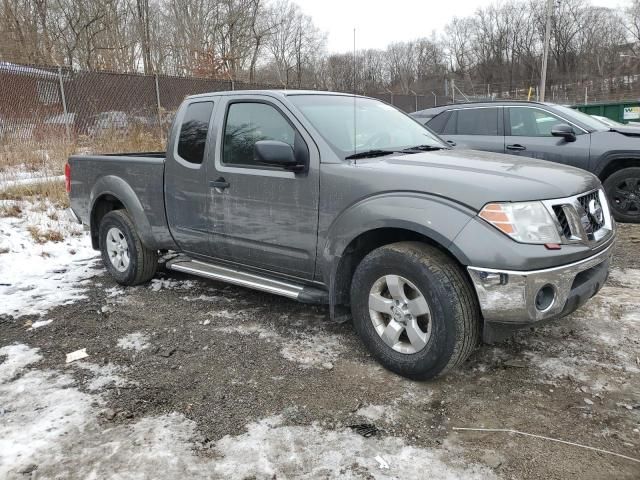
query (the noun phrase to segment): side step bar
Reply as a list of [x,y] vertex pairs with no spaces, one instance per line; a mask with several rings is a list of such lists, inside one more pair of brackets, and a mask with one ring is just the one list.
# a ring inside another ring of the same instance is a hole
[[183,257],[179,257],[167,262],[166,267],[171,270],[187,273],[202,277],[221,281],[286,297],[306,303],[328,303],[328,292],[317,288],[276,279],[266,276],[256,274],[225,266],[217,265]]

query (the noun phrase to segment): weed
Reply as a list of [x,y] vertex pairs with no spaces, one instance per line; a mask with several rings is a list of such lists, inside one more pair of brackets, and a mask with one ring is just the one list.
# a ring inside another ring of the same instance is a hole
[[59,230],[49,229],[43,230],[38,227],[39,226],[31,225],[26,228],[34,241],[39,244],[43,244],[49,242],[62,242],[64,239],[64,235]]
[[69,205],[69,199],[64,187],[64,182],[61,180],[48,180],[46,181],[28,184],[18,184],[10,186],[0,190],[0,200],[21,200],[28,199],[33,201],[38,200],[43,202],[48,199],[56,208],[67,208]]
[[4,205],[0,205],[0,217],[19,217],[22,213],[22,209],[19,205],[14,203],[15,204]]

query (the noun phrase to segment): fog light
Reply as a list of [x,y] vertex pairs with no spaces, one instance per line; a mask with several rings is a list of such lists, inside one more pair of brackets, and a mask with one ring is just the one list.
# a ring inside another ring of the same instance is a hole
[[540,288],[537,293],[535,299],[535,306],[538,311],[545,311],[549,309],[553,303],[556,296],[555,289],[552,285],[548,284]]

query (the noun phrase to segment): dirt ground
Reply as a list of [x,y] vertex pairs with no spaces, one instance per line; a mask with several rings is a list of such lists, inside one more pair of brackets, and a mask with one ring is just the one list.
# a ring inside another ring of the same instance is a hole
[[[159,273],[149,286],[119,288],[95,262],[96,276],[87,283],[86,298],[50,309],[46,316],[0,317],[0,445],[0,471],[10,478],[452,478],[565,479],[640,479],[640,433],[640,226],[621,225],[611,278],[598,296],[573,315],[542,328],[523,331],[497,345],[480,347],[462,368],[432,382],[412,382],[384,370],[365,352],[349,323],[332,323],[326,308],[305,306],[279,297],[171,273]],[[568,441],[624,455],[631,459],[547,440],[509,433],[456,431],[454,427],[510,429]],[[371,423],[379,430],[371,437],[360,436],[351,426]],[[65,354],[85,348],[89,357],[66,365]],[[45,319],[53,321],[35,330],[31,323]]]

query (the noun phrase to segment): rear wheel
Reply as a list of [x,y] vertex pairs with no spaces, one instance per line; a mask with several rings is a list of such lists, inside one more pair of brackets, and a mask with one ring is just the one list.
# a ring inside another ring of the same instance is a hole
[[152,278],[157,270],[158,260],[157,251],[149,249],[143,245],[127,212],[123,210],[115,210],[106,214],[101,221],[99,229],[99,244],[103,262],[112,277],[119,283],[123,285],[135,285],[146,282]]
[[640,223],[640,167],[628,167],[615,172],[605,179],[603,184],[611,207],[612,213],[616,221],[634,223]]
[[481,321],[476,295],[459,265],[447,255],[434,247],[417,242],[401,242],[376,249],[366,256],[357,268],[352,281],[351,297],[354,326],[360,337],[376,359],[388,369],[406,377],[417,379],[428,379],[444,373],[464,362],[479,342]]

